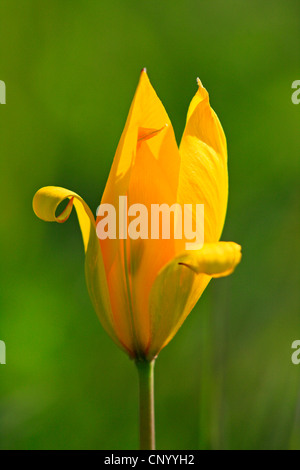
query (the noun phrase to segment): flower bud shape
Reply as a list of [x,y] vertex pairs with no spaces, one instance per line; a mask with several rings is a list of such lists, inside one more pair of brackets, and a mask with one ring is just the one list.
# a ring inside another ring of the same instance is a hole
[[[95,310],[104,328],[114,341],[134,359],[152,360],[173,337],[195,305],[211,278],[230,275],[241,260],[241,248],[236,242],[219,242],[225,219],[228,195],[227,149],[225,135],[217,116],[210,106],[208,94],[198,78],[198,89],[189,107],[185,129],[178,149],[172,125],[162,104],[151,85],[145,69],[142,69],[140,79],[112,165],[96,220],[87,205],[78,194],[63,188],[52,186],[42,188],[34,195],[33,206],[36,216],[47,221],[66,222],[74,206],[76,210],[82,235],[85,253],[85,272],[88,290]],[[98,236],[105,225],[103,218],[111,206],[113,208],[109,230],[116,236]],[[202,229],[203,241],[198,250],[191,244],[190,235]],[[157,225],[168,207],[169,225],[164,228],[166,236],[162,236],[163,227]],[[183,219],[187,223],[189,218],[190,230],[178,230],[177,222]],[[56,215],[57,206],[65,199],[69,202],[61,215]],[[202,222],[198,224],[196,208],[203,205]],[[184,207],[189,207],[191,211],[183,217]]]

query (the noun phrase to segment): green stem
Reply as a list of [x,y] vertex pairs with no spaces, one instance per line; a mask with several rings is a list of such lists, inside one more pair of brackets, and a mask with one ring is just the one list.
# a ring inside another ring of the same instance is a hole
[[140,450],[155,450],[155,436],[154,413],[154,367],[155,359],[150,362],[143,360],[137,360],[136,364],[138,372],[139,382],[139,412],[140,434]]

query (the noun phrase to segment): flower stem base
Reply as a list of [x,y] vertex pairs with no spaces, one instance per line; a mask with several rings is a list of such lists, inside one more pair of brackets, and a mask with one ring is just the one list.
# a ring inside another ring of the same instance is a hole
[[154,366],[155,360],[150,361],[138,360],[136,362],[139,380],[139,412],[140,434],[140,450],[155,450],[155,437],[154,404]]

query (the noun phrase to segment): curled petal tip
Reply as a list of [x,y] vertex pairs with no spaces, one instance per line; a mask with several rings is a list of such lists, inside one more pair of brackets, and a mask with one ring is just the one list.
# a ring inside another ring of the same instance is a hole
[[145,67],[143,67],[141,71],[141,75],[142,73],[146,73],[147,75],[147,68]]
[[219,242],[215,243],[208,243],[203,246],[203,248],[194,252],[189,252],[178,258],[178,264],[183,265],[189,268],[197,274],[203,273],[215,277],[221,277],[226,276],[232,273],[237,265],[240,263],[242,255],[241,252],[241,246],[233,242]]

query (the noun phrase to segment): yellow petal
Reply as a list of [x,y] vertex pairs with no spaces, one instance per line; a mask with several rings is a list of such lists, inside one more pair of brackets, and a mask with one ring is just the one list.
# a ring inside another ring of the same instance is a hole
[[[111,308],[109,294],[99,241],[96,234],[94,217],[90,209],[80,196],[74,192],[60,187],[49,186],[40,189],[35,195],[33,201],[33,208],[36,215],[43,220],[48,221],[55,221],[60,223],[67,220],[72,210],[73,205],[75,206],[82,235],[85,253],[85,272],[87,285],[89,294],[97,314],[104,328],[116,343],[128,352],[127,348],[117,336],[115,332],[114,320]],[[60,203],[69,198],[68,204],[62,214],[56,216],[56,211]]]
[[[140,76],[140,80],[127,118],[126,124],[121,137],[114,159],[102,200],[102,203],[115,203],[116,196],[125,195],[127,190],[130,176],[130,171],[134,165],[138,141],[144,139],[151,138],[150,146],[153,153],[160,162],[173,184],[175,189],[177,189],[179,162],[179,154],[172,126],[164,107],[157,95],[150,82],[145,69],[143,69]],[[168,167],[172,160],[173,168]],[[152,138],[155,134],[156,138]]]
[[209,275],[213,277],[223,277],[231,274],[241,259],[241,246],[233,242],[219,242],[217,243],[205,244],[201,250],[190,251],[183,254],[176,258],[179,264],[189,267],[193,271],[198,274],[201,273]]
[[[149,359],[155,357],[164,346],[171,340],[178,330],[212,277],[218,277],[225,276],[231,273],[240,261],[241,257],[241,247],[233,242],[220,242],[218,243],[204,245],[202,249],[189,252],[185,252],[177,256],[162,269],[158,275],[153,285],[150,295],[149,305],[151,326],[151,340],[147,355]],[[195,296],[196,291],[193,286],[197,280],[197,299]]]
[[204,204],[204,214],[205,226],[204,237],[206,243],[218,241],[221,235],[226,214],[228,190],[227,152],[225,136],[219,120],[210,106],[208,93],[198,80],[199,88],[189,107],[186,125],[180,146],[181,163],[179,179],[178,202],[184,204]]
[[[162,171],[163,171],[169,184],[174,192],[177,192],[180,161],[180,157],[172,125],[165,109],[150,82],[145,69],[141,72],[139,83],[127,118],[126,124],[119,142],[108,179],[101,202],[103,204],[108,203],[117,208],[119,201],[119,196],[125,196],[127,193],[132,169],[135,163],[137,152],[141,145],[146,141],[151,152],[158,161]],[[111,267],[119,247],[117,241],[111,240],[108,247],[103,250],[104,261],[107,273]]]
[[172,215],[170,218],[170,238],[166,239],[161,239],[161,233],[159,239],[151,239],[151,223],[154,224],[151,215],[151,208],[154,204],[159,205],[165,204],[171,207],[176,201],[176,192],[172,190],[167,178],[158,161],[153,154],[148,144],[149,141],[144,141],[140,148],[137,152],[136,161],[132,171],[128,191],[128,203],[129,207],[135,204],[141,204],[147,209],[148,217],[148,239],[128,239],[126,246],[128,255],[128,262],[132,301],[135,321],[135,325],[143,352],[149,343],[150,333],[150,328],[148,308],[148,301],[151,287],[161,268],[175,256],[174,229]]
[[[179,152],[170,120],[164,108],[148,78],[147,73],[143,70],[116,153],[101,203],[105,204],[110,203],[116,208],[117,222],[117,234],[119,230],[118,224],[119,218],[119,196],[128,196],[128,204],[143,203],[148,207],[153,202],[167,202],[161,197],[164,185],[172,195],[172,201],[176,202],[180,161]],[[163,263],[167,262],[174,254],[167,256],[167,250],[163,255],[164,261],[161,261],[162,255],[158,256],[161,252],[162,245],[157,241],[147,240],[147,246],[157,246],[156,252],[149,257],[149,249],[140,251],[141,245],[138,240],[133,242],[117,239],[106,239],[100,241],[114,316],[117,325],[122,329],[126,344],[134,345],[136,349],[141,350],[149,335],[147,312],[136,305],[135,298],[143,296],[144,291],[149,291],[147,279],[151,277],[152,283]],[[142,272],[133,279],[130,277],[135,269],[138,252],[143,252]],[[138,182],[141,175],[146,180],[147,188]],[[151,187],[157,187],[161,185],[159,195],[155,195]],[[138,279],[145,288],[141,292],[136,283]],[[132,291],[139,289],[138,295],[133,298]],[[144,167],[146,161],[151,162],[151,168]],[[151,258],[148,263],[149,268],[147,273],[146,259]],[[156,260],[157,255],[157,263],[153,263],[153,256]],[[145,298],[137,304],[145,303]],[[156,273],[152,276],[155,264]],[[146,273],[146,279],[140,278]],[[156,200],[151,201],[154,195]]]

